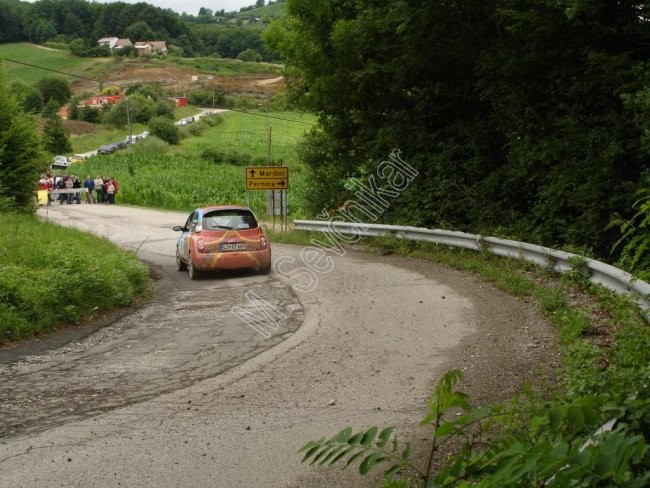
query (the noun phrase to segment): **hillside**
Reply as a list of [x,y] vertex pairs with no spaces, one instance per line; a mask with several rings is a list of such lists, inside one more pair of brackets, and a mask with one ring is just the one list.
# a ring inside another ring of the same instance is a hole
[[270,18],[279,18],[285,14],[285,1],[278,1],[271,5],[266,5],[263,7],[259,7],[241,12],[236,13],[236,17],[241,18],[255,17],[260,18],[267,16]]
[[[73,56],[69,51],[52,49],[34,44],[23,43],[0,44],[0,58],[3,62],[0,66],[0,71],[7,81],[20,80],[28,85],[42,78],[56,74],[46,69],[63,72],[79,76],[94,77],[106,69],[108,64],[112,62],[112,58],[84,58]],[[5,58],[40,67],[45,69],[41,69],[5,60]]]
[[[59,72],[68,73],[73,93],[97,92],[99,83],[104,84],[127,85],[133,83],[155,83],[163,85],[177,95],[183,95],[195,88],[203,88],[219,90],[228,93],[270,94],[276,91],[284,84],[280,74],[280,66],[266,63],[252,63],[228,59],[204,58],[181,58],[171,57],[147,60],[138,58],[124,60],[112,58],[81,58],[73,56],[67,51],[50,49],[27,43],[0,44],[0,58],[6,58],[0,65],[0,72],[8,83],[19,80],[29,85],[42,78],[50,77]],[[30,67],[7,60],[29,60]]]

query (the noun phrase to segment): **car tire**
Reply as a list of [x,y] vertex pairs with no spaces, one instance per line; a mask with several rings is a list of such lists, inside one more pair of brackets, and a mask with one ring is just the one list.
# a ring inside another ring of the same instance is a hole
[[177,270],[183,272],[187,270],[188,268],[187,263],[186,263],[181,259],[178,248],[176,250],[176,260]]
[[259,269],[259,273],[265,275],[266,275],[270,274],[272,267],[270,263],[268,266],[260,267]]
[[189,263],[188,266],[189,276],[191,280],[199,280],[202,274],[195,266],[191,257],[190,255]]

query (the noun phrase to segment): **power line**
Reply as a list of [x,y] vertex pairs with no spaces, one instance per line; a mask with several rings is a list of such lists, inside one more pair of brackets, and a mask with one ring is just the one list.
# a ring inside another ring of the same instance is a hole
[[[100,84],[108,84],[126,88],[127,85],[115,82],[103,81],[88,77],[41,66],[8,58],[1,58],[4,60],[18,64],[55,73],[65,75],[71,77],[91,81]],[[313,126],[316,122],[308,122],[263,114],[255,113],[231,108],[226,110],[228,110],[239,113],[255,116],[290,122]]]
[[83,79],[95,82],[99,84],[112,84],[118,86],[123,86],[119,83],[117,83],[102,81],[92,78],[80,75],[69,73],[62,71],[33,64],[15,60],[8,58],[1,58],[3,60],[26,66],[56,73],[61,74],[75,78]]

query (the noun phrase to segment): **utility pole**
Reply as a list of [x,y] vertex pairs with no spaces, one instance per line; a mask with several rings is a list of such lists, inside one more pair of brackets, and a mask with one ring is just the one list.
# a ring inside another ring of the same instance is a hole
[[126,100],[127,124],[128,126],[129,146],[132,142],[132,127],[131,114],[131,110],[130,103],[128,97],[127,96]]

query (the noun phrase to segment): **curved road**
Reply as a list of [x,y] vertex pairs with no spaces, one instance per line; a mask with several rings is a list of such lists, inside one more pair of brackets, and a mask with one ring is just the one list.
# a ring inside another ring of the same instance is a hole
[[[324,470],[302,465],[296,451],[308,440],[335,433],[344,426],[396,425],[401,439],[411,440],[421,450],[428,434],[416,426],[424,414],[426,400],[441,374],[452,366],[466,370],[465,387],[479,403],[509,396],[543,364],[554,365],[556,360],[553,330],[530,306],[500,292],[474,277],[429,263],[350,251],[341,256],[332,253],[333,271],[320,274],[313,292],[300,292],[306,274],[299,272],[306,254],[298,247],[273,245],[274,260],[291,279],[245,272],[217,275],[195,282],[175,270],[173,225],[183,223],[185,214],[107,205],[44,206],[38,213],[54,222],[89,230],[135,252],[150,263],[158,276],[156,299],[142,307],[11,349],[0,349],[0,488],[61,486],[252,487],[377,486],[377,478],[361,478],[352,470]],[[275,309],[268,339],[231,312],[235,305],[255,313],[250,291]]]

